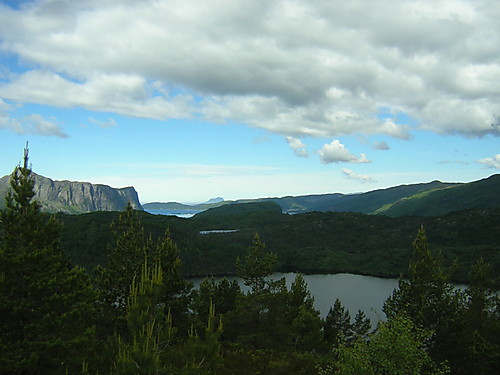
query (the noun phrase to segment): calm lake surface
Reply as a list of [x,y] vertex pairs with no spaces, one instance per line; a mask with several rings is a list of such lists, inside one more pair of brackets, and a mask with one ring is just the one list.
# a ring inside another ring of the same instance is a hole
[[[322,274],[318,275],[303,275],[312,296],[314,296],[315,306],[321,313],[324,318],[338,297],[345,308],[349,310],[352,320],[359,309],[364,311],[367,317],[369,317],[373,323],[385,318],[382,308],[385,300],[391,295],[393,291],[398,285],[398,279],[389,279],[349,274]],[[285,277],[289,289],[296,275],[295,273],[277,273],[272,275],[271,279],[278,279]],[[248,290],[244,285],[241,279],[234,277],[228,277],[228,280],[237,279],[244,292]],[[203,279],[192,279],[193,285],[197,288]]]

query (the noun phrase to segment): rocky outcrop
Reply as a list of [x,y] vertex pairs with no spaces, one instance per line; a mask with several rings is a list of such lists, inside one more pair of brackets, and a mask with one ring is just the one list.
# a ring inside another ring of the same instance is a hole
[[[134,209],[142,210],[143,209],[139,201],[137,192],[133,187],[115,188],[106,185],[96,184],[85,182],[57,181],[32,173],[35,177],[35,198],[42,204],[43,210],[48,212],[81,213],[97,211],[122,211],[129,201]],[[6,176],[0,179],[0,195],[4,196],[8,188],[10,176]]]

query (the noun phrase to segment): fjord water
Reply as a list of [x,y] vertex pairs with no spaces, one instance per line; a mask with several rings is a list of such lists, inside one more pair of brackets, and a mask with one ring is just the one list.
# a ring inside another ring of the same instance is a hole
[[[341,301],[343,306],[349,311],[353,319],[359,309],[364,311],[374,324],[385,317],[382,310],[384,302],[392,293],[398,284],[398,280],[342,273],[344,274],[325,274],[303,275],[311,294],[314,298],[315,309],[316,307],[324,318],[337,298]],[[287,286],[290,287],[296,275],[295,273],[276,273],[270,278],[276,280],[284,277],[287,282]],[[248,290],[241,279],[234,277],[228,277],[228,280],[237,279],[244,292]],[[202,279],[192,279],[194,287],[198,287]]]
[[175,209],[169,210],[158,210],[151,209],[147,210],[144,210],[147,212],[156,215],[175,216],[183,218],[189,218],[200,212],[202,212],[202,210],[185,210],[179,209],[173,210]]

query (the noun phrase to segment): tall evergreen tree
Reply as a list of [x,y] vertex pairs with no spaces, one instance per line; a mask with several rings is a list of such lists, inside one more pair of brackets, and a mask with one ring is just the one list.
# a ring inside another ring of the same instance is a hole
[[265,289],[267,284],[265,279],[274,272],[277,265],[277,256],[272,253],[266,252],[264,243],[260,239],[259,235],[256,233],[248,252],[243,261],[238,258],[237,261],[237,267],[239,275],[243,278],[245,283],[251,290],[252,294],[261,294]]
[[342,304],[340,300],[336,299],[333,306],[330,308],[324,321],[324,338],[331,347],[336,348],[342,343],[344,343],[352,334],[352,329],[350,321],[351,320],[349,312]]
[[141,273],[133,278],[130,288],[126,310],[126,319],[128,327],[128,331],[125,337],[118,336],[118,354],[114,364],[114,371],[117,375],[126,374],[159,374],[166,373],[168,366],[165,360],[166,352],[172,344],[174,332],[172,325],[172,318],[170,314],[165,314],[161,298],[163,282],[163,273],[159,261],[150,266],[146,257],[142,265]]
[[117,333],[125,334],[126,330],[126,323],[125,319],[127,303],[130,293],[130,286],[135,276],[140,274],[143,262],[149,251],[148,246],[153,246],[145,239],[144,228],[129,202],[124,211],[120,213],[118,220],[110,225],[110,229],[114,239],[108,250],[108,258],[105,267],[97,266],[94,281],[99,294],[99,316],[98,334],[104,341],[107,336]]
[[26,147],[22,166],[16,167],[10,179],[11,189],[6,198],[6,209],[0,213],[0,226],[3,234],[0,240],[0,321],[0,373],[11,374],[62,374],[68,371],[76,372],[85,360],[92,356],[95,349],[93,319],[95,315],[94,304],[96,296],[84,271],[78,268],[72,268],[67,260],[62,256],[59,245],[60,225],[55,219],[40,212],[40,205],[34,198],[34,180],[28,158],[28,148]]
[[370,319],[366,317],[366,315],[362,310],[358,310],[351,328],[352,330],[352,336],[351,341],[362,341],[366,339],[371,328],[371,323]]
[[408,317],[416,326],[434,333],[428,342],[431,355],[433,359],[439,362],[448,360],[453,371],[460,367],[461,355],[456,355],[460,352],[455,348],[460,341],[460,333],[464,330],[463,313],[463,295],[458,291],[454,290],[454,285],[449,282],[443,268],[441,259],[434,257],[428,247],[424,229],[421,227],[413,244],[413,252],[409,267],[409,277],[408,281],[400,279],[398,287],[386,301],[384,305],[384,311],[390,319],[400,315]]
[[482,258],[472,266],[469,276],[469,284],[466,290],[467,299],[465,303],[466,307],[464,315],[465,323],[465,327],[463,331],[463,336],[460,342],[462,348],[465,348],[465,353],[461,349],[462,359],[459,374],[463,374],[474,373],[480,375],[496,374],[500,372],[500,297],[498,293],[498,287],[490,277],[490,267]]
[[192,287],[191,283],[186,280],[182,275],[181,269],[182,263],[179,253],[179,249],[170,236],[170,230],[167,229],[163,238],[152,248],[151,258],[162,265],[162,276],[164,281],[162,285],[162,301],[165,305],[170,310],[176,321],[176,325],[186,328],[186,316],[189,305],[189,297]]

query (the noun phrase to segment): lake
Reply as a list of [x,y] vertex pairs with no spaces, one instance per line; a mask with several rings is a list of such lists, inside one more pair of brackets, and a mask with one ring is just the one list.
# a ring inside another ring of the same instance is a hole
[[[345,308],[349,310],[352,320],[359,309],[364,311],[374,324],[385,316],[382,310],[384,302],[398,285],[398,280],[350,274],[329,274],[303,275],[311,294],[314,298],[315,308],[319,310],[324,318],[338,297]],[[285,277],[289,289],[296,275],[295,273],[274,273],[271,278],[276,280]],[[228,280],[237,279],[244,292],[249,289],[243,284],[243,280],[236,277],[228,277]],[[203,279],[198,278],[191,280],[197,288]]]

